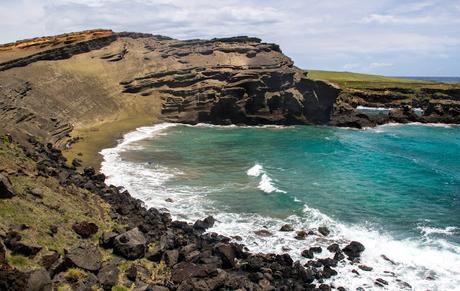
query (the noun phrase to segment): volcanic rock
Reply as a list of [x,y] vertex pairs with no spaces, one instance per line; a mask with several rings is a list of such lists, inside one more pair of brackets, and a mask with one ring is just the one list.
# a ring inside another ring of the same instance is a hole
[[16,194],[10,181],[8,177],[1,174],[0,175],[0,198],[11,198],[15,196]]
[[98,271],[101,267],[101,262],[102,258],[101,254],[95,245],[83,245],[74,248],[68,251],[67,252],[64,258],[64,261],[69,263],[82,269],[94,272]]
[[143,234],[139,230],[138,228],[135,228],[117,236],[114,240],[113,247],[114,253],[119,255],[125,258],[130,260],[134,260],[140,258],[144,256],[146,251],[146,240]]
[[352,241],[351,243],[346,246],[343,250],[344,253],[351,259],[358,258],[365,249],[365,247],[360,243],[356,241]]
[[289,232],[294,231],[294,229],[292,225],[290,224],[287,224],[283,225],[280,229],[280,231],[285,232]]
[[97,233],[98,229],[98,226],[95,224],[91,222],[84,221],[82,222],[73,224],[72,227],[73,230],[79,235],[83,238],[88,238],[94,234]]

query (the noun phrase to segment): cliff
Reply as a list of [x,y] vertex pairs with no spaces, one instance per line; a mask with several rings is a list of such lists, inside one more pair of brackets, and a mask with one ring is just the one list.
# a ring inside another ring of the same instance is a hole
[[275,44],[267,44],[256,38],[244,37],[181,41],[162,36],[137,33],[115,33],[109,30],[93,30],[21,41],[0,46],[0,119],[5,133],[26,133],[61,147],[74,141],[81,131],[123,121],[133,127],[157,121],[194,123],[205,122],[223,124],[233,123],[248,124],[323,124],[329,121],[335,100],[339,92],[338,88],[325,82],[309,80]]

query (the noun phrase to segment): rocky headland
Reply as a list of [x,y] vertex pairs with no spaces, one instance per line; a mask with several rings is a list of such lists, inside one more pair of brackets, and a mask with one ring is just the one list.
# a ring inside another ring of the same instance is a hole
[[[340,261],[353,265],[357,275],[373,268],[361,264],[359,257],[366,247],[358,242],[343,242],[332,244],[325,250],[306,245],[304,250],[299,250],[308,261],[302,265],[286,254],[251,254],[233,239],[205,231],[216,222],[210,217],[191,223],[172,220],[168,213],[152,208],[146,209],[142,201],[135,199],[124,189],[105,184],[105,176],[89,165],[98,166],[97,151],[115,141],[121,133],[143,125],[164,121],[194,124],[203,122],[217,124],[325,124],[360,127],[393,121],[458,122],[458,91],[424,91],[420,98],[408,98],[413,102],[407,105],[407,92],[353,91],[349,89],[344,90],[326,81],[311,80],[274,44],[267,44],[256,38],[244,37],[181,41],[162,36],[137,33],[116,33],[109,30],[94,30],[21,41],[0,46],[0,238],[0,290],[295,290],[347,290],[324,282],[337,274],[335,268]],[[378,106],[383,105],[398,108],[388,119],[370,117],[355,110],[357,105]],[[288,225],[279,230],[300,240],[307,236],[328,237],[329,229],[294,229]],[[317,252],[327,252],[330,258],[314,259]],[[414,113],[412,107],[422,107],[425,113],[421,116]],[[376,277],[375,286],[387,285],[385,280]],[[408,283],[401,282],[401,288],[409,288]]]

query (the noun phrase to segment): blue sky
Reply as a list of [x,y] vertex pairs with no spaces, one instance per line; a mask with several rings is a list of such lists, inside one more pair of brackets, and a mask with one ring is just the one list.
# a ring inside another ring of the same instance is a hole
[[42,0],[0,0],[0,42],[4,43],[20,39],[93,28],[111,28],[117,31],[151,32],[182,39],[222,37],[236,35],[248,35],[261,37],[264,41],[278,43],[286,54],[293,58],[297,67],[362,72],[388,75],[445,76],[460,76],[460,0],[422,0],[418,1],[376,0],[293,0],[289,1],[269,0],[223,0],[219,1],[199,0]]

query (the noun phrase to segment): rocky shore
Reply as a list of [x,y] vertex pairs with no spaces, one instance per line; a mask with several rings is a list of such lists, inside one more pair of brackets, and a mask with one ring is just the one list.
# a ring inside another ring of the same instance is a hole
[[[158,121],[225,124],[328,124],[336,126],[364,127],[389,122],[459,122],[458,92],[426,92],[421,103],[407,103],[407,93],[381,92],[354,92],[343,90],[328,82],[308,79],[275,44],[263,43],[260,39],[244,37],[183,41],[155,35],[135,33],[116,33],[109,30],[94,30],[28,40],[0,46],[0,290],[319,290],[347,290],[347,286],[337,286],[327,280],[337,275],[336,265],[344,263],[351,265],[356,276],[373,268],[360,264],[360,255],[366,249],[360,242],[337,242],[324,249],[309,244],[297,251],[307,260],[302,264],[286,254],[254,254],[230,238],[205,231],[216,223],[211,216],[192,223],[172,220],[169,214],[154,208],[147,209],[141,201],[133,198],[125,189],[105,184],[105,177],[88,164],[98,165],[94,153],[116,140],[120,132]],[[294,229],[288,225],[279,230],[302,241],[308,236],[328,237],[329,229]],[[375,117],[360,113],[355,109],[359,105],[395,107],[395,111],[388,117]],[[89,139],[101,137],[105,139],[97,142],[97,147],[86,151],[80,149]],[[381,278],[375,278],[374,286],[384,286],[388,283]],[[424,111],[422,116],[415,114],[413,108],[421,106]],[[400,282],[402,288],[411,288],[407,283]]]
[[[78,238],[63,249],[54,249],[24,240],[30,227],[51,237],[64,230],[55,225],[10,225],[1,233],[0,252],[0,290],[85,290],[122,288],[118,290],[186,290],[348,290],[344,287],[327,284],[325,280],[337,275],[335,268],[340,260],[356,266],[356,273],[370,269],[359,262],[360,255],[366,248],[358,242],[350,242],[346,244],[332,244],[325,250],[306,245],[301,255],[310,260],[303,265],[286,254],[253,254],[248,252],[244,246],[218,234],[205,232],[215,223],[214,218],[208,217],[191,224],[183,221],[172,221],[170,215],[154,208],[146,209],[142,201],[132,198],[127,191],[104,183],[105,175],[96,173],[93,168],[85,168],[83,172],[77,171],[75,166],[80,163],[75,159],[70,167],[61,153],[50,144],[44,145],[31,136],[22,145],[7,137],[3,137],[2,152],[13,152],[24,164],[16,162],[17,170],[0,167],[0,196],[2,200],[23,199],[23,195],[33,196],[35,203],[42,203],[44,193],[40,188],[18,190],[19,186],[14,183],[18,176],[24,175],[30,178],[56,182],[59,189],[73,189],[97,196],[110,205],[108,214],[116,227],[104,227],[103,232],[90,217],[82,221],[76,219],[65,229]],[[301,240],[308,236],[326,236],[330,233],[326,227],[315,230],[295,230],[289,225],[285,225],[280,230]],[[37,263],[25,268],[11,264],[11,255],[19,255]],[[314,259],[317,252],[330,252],[330,258]],[[385,285],[385,280],[376,278],[375,285]]]

